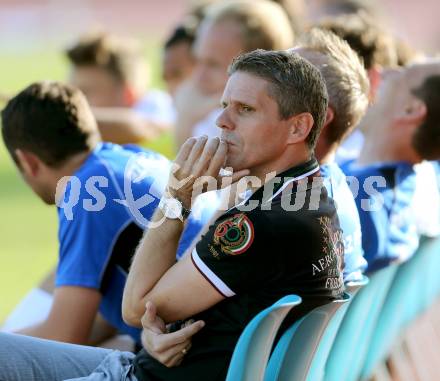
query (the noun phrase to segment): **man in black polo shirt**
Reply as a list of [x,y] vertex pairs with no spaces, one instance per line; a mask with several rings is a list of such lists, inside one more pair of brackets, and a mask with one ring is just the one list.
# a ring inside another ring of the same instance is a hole
[[[161,366],[143,351],[135,359],[135,373],[139,380],[203,378],[208,372],[213,379],[224,379],[231,354],[240,334],[248,322],[260,311],[286,294],[297,293],[303,297],[304,303],[294,314],[296,318],[318,305],[323,304],[340,295],[343,289],[340,270],[343,252],[341,237],[333,204],[313,178],[319,174],[319,165],[313,157],[313,148],[325,115],[327,96],[320,74],[297,55],[280,52],[255,51],[244,55],[234,61],[230,70],[230,77],[222,99],[223,111],[216,123],[222,130],[222,141],[201,139],[187,141],[175,162],[182,168],[176,173],[176,180],[193,179],[177,190],[171,188],[169,192],[187,208],[191,206],[192,186],[194,179],[204,175],[217,177],[220,169],[225,163],[239,174],[246,169],[264,184],[267,174],[275,171],[276,177],[258,189],[244,203],[229,210],[218,219],[196,246],[192,254],[166,272],[158,282],[145,286],[147,273],[152,274],[151,265],[163,260],[165,248],[153,245],[160,242],[157,232],[146,236],[135,259],[127,284],[123,308],[124,315],[129,323],[137,324],[144,313],[146,301],[153,301],[157,307],[159,316],[170,322],[195,316],[205,322],[205,326],[193,339],[192,345],[181,365],[172,369]],[[172,237],[173,228],[169,217],[165,222],[170,224],[167,239]]]
[[[342,270],[343,246],[335,209],[319,179],[319,166],[313,156],[314,145],[324,120],[327,106],[327,94],[323,80],[317,69],[296,54],[285,52],[269,52],[260,50],[242,55],[233,61],[228,82],[222,99],[223,111],[216,123],[222,130],[222,139],[192,138],[183,145],[175,161],[176,168],[168,184],[169,195],[161,201],[153,222],[161,222],[159,227],[147,231],[137,251],[127,282],[123,304],[123,316],[127,323],[140,327],[146,304],[151,301],[165,322],[185,321],[192,317],[203,320],[205,327],[193,337],[192,347],[184,335],[173,360],[178,366],[169,369],[143,351],[136,356],[115,351],[95,350],[2,335],[0,337],[12,351],[0,351],[0,378],[34,380],[36,374],[44,379],[63,379],[86,376],[94,370],[93,380],[205,380],[208,374],[211,380],[224,380],[235,344],[244,328],[257,313],[287,294],[299,294],[304,301],[290,318],[291,322],[316,307],[339,297],[343,290]],[[197,179],[205,175],[217,179],[223,166],[234,168],[233,181],[246,175],[251,185],[249,197],[222,215],[198,243],[194,251],[176,263],[174,257],[183,226],[182,221],[190,208]],[[32,357],[35,369],[19,367],[17,359],[25,356]]]

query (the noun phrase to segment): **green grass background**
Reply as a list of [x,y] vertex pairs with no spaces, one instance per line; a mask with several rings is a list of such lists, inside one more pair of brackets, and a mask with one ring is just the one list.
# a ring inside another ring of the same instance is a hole
[[[41,281],[50,269],[56,264],[58,247],[57,240],[57,230],[56,211],[55,207],[45,205],[25,184],[13,165],[2,142],[0,142],[0,298],[0,323],[27,292]],[[34,48],[32,53],[8,54],[0,54],[0,91],[13,94],[32,82],[45,79],[58,80],[64,80],[68,72],[68,66],[61,53],[54,48]],[[160,77],[160,46],[148,41],[145,45],[145,54],[152,68],[152,86],[157,87],[163,87]],[[172,157],[172,144],[171,135],[166,135],[147,146]]]

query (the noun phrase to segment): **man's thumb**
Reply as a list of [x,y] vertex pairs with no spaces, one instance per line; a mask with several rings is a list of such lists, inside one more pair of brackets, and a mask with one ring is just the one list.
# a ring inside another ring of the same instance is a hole
[[146,304],[146,317],[149,322],[154,323],[156,316],[156,306],[150,301],[149,300]]

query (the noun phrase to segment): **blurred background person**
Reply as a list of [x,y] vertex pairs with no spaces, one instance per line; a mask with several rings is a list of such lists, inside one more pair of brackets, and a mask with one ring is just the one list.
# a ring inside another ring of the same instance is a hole
[[[25,89],[10,101],[2,113],[2,134],[4,142],[25,181],[46,204],[58,206],[58,219],[59,261],[56,269],[55,288],[46,316],[39,320],[43,308],[40,298],[28,298],[28,304],[22,303],[21,312],[16,311],[4,329],[30,336],[72,343],[98,345],[119,333],[129,335],[131,344],[140,344],[140,331],[124,323],[121,315],[122,295],[133,254],[157,207],[164,191],[171,163],[168,159],[154,152],[132,145],[123,146],[102,142],[98,129],[90,108],[83,94],[77,88],[57,82],[36,82]],[[131,200],[126,191],[127,179],[130,183]],[[142,205],[133,203],[143,197],[147,199]]]
[[188,137],[202,135],[214,136],[218,134],[215,121],[220,112],[220,98],[227,80],[227,67],[235,56],[243,52],[251,51],[260,48],[269,50],[290,48],[293,44],[293,32],[288,16],[280,5],[266,0],[252,2],[244,0],[214,3],[206,9],[206,15],[198,29],[194,49],[196,64],[191,79],[184,84],[176,95],[177,120],[175,133],[177,146],[181,145]]
[[[409,259],[418,248],[419,236],[416,217],[412,205],[417,185],[417,178],[414,166],[424,160],[440,160],[440,147],[439,142],[440,132],[436,109],[429,96],[436,98],[433,89],[437,89],[437,84],[440,73],[440,61],[434,61],[413,65],[402,70],[395,70],[384,77],[375,103],[370,107],[363,121],[365,125],[365,143],[358,159],[347,162],[342,168],[347,175],[356,177],[361,185],[355,198],[360,216],[362,229],[362,243],[370,272],[378,270],[392,263],[400,263]],[[376,191],[371,192],[365,184],[368,178],[378,180]],[[435,208],[431,198],[428,202],[431,208]],[[437,195],[439,189],[434,184]]]
[[[362,61],[368,74],[370,86],[370,101],[374,102],[374,99],[381,80],[381,76],[384,69],[397,66],[397,53],[394,39],[386,30],[382,28],[365,12],[358,12],[360,13],[347,14],[325,19],[315,25],[319,28],[332,32],[347,42],[354,51],[358,54]],[[338,150],[336,160],[340,163],[350,160],[358,156],[363,144],[363,135],[360,129],[354,129],[351,134],[347,135]]]
[[162,75],[170,95],[174,96],[178,87],[191,76],[195,64],[195,60],[192,51],[195,38],[195,28],[190,25],[181,24],[173,30],[172,34],[166,41],[164,45],[164,50],[162,60]]
[[348,42],[351,47],[361,58],[364,64],[368,74],[370,82],[370,97],[373,101],[380,81],[380,76],[383,69],[397,66],[398,62],[395,40],[389,32],[378,24],[371,16],[364,12],[359,12],[352,14],[347,14],[336,17],[324,19],[315,26],[325,30],[329,30]]
[[71,65],[70,82],[84,93],[93,109],[103,140],[118,143],[137,143],[155,138],[171,126],[174,120],[174,112],[171,99],[166,93],[156,90],[148,89],[149,77],[148,69],[137,41],[100,32],[85,34],[72,46],[66,50],[66,55]]
[[293,30],[295,35],[299,35],[303,32],[307,19],[307,6],[305,0],[271,0],[280,5],[285,11],[289,18]]

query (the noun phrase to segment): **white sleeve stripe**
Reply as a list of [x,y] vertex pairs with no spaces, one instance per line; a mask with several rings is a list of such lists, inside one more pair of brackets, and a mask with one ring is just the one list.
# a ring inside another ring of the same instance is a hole
[[197,268],[202,274],[220,293],[226,297],[231,297],[236,294],[213,272],[206,265],[200,258],[195,247],[191,255],[194,263]]

